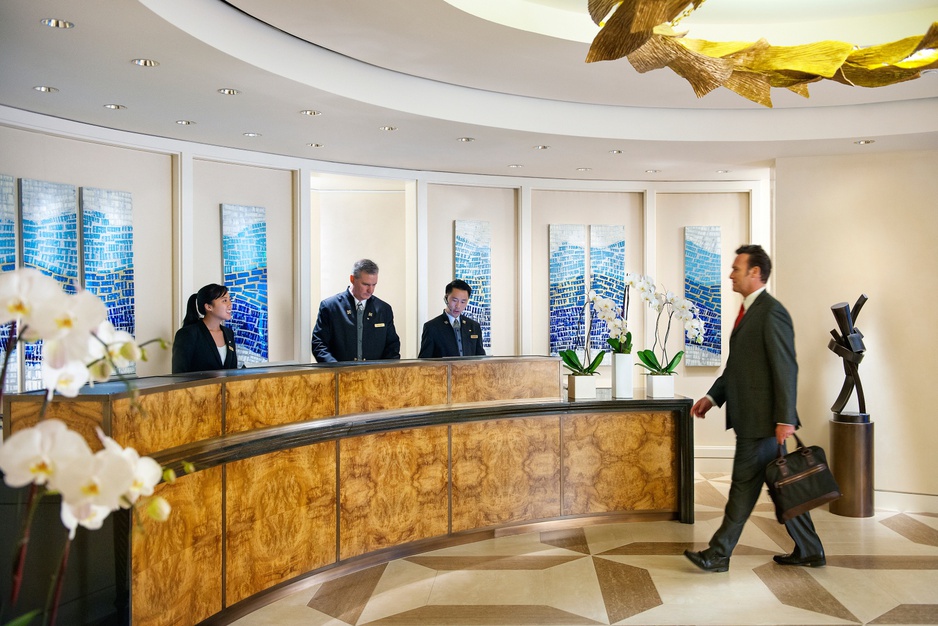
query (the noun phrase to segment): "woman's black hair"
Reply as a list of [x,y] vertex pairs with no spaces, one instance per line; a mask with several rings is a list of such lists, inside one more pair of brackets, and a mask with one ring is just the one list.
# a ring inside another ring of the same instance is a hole
[[185,317],[183,321],[183,327],[198,322],[205,314],[205,304],[223,296],[228,293],[228,288],[222,285],[212,283],[204,286],[196,293],[191,295],[188,300]]

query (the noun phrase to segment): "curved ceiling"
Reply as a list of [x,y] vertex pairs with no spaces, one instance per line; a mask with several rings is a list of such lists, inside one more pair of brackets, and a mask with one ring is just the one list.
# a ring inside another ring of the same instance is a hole
[[[811,99],[774,89],[775,109],[761,108],[724,89],[697,100],[687,82],[666,69],[638,75],[626,60],[585,64],[588,42],[522,30],[473,15],[454,6],[469,0],[407,0],[399,3],[368,0],[106,0],[78,3],[68,0],[0,3],[0,105],[103,127],[210,144],[336,162],[408,169],[554,178],[628,180],[658,178],[677,180],[744,178],[782,156],[938,148],[938,74],[880,89],[852,88],[828,81],[810,85]],[[891,0],[889,15],[868,13],[887,3],[870,0],[827,0],[824,7],[840,6],[840,22],[914,29],[923,18],[938,22],[938,2]],[[761,22],[765,29],[791,30],[791,13],[753,12],[753,0],[709,0],[682,28],[741,27]],[[584,16],[586,0],[472,0],[471,5],[526,6],[540,13]],[[74,22],[73,29],[52,29],[39,23],[49,17]],[[158,60],[158,67],[140,68],[128,62],[138,57]],[[807,6],[807,0],[790,0],[774,5]],[[815,9],[815,27],[830,24]],[[220,88],[238,89],[237,96],[219,95]],[[886,29],[882,41],[894,39],[899,31]],[[861,147],[853,142],[863,137],[877,141]],[[39,85],[54,86],[57,92],[36,92]],[[122,104],[122,109],[105,109],[104,104]],[[808,32],[804,20],[794,30]]]

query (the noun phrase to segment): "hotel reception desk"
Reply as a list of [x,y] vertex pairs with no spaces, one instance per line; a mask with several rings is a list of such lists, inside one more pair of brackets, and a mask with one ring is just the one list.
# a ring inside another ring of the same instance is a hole
[[[361,566],[466,538],[531,523],[592,517],[620,520],[669,519],[693,523],[693,431],[689,399],[564,401],[560,359],[547,357],[486,357],[478,358],[284,366],[137,379],[135,400],[121,383],[98,385],[73,399],[56,398],[46,415],[64,420],[98,448],[95,428],[178,472],[177,482],[156,487],[174,508],[168,522],[131,524],[127,515],[116,521],[119,611],[134,624],[195,624],[208,619],[221,622],[271,589],[338,566]],[[9,396],[4,403],[4,434],[35,423],[42,403],[42,395]],[[185,474],[182,463],[192,463],[195,471]]]

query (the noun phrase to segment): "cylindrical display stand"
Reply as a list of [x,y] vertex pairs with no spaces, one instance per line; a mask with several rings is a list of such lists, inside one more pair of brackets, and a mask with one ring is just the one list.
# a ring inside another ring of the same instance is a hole
[[830,467],[843,495],[829,505],[830,512],[838,515],[852,517],[870,517],[874,514],[873,505],[873,426],[867,413],[835,413],[832,419],[830,436],[831,442],[829,458]]

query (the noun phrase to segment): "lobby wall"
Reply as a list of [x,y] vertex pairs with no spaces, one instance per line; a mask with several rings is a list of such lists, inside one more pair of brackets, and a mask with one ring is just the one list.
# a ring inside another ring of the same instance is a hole
[[[805,434],[809,442],[827,445],[830,407],[839,392],[844,376],[840,359],[827,349],[830,329],[836,326],[829,306],[845,300],[852,306],[862,292],[870,297],[855,324],[863,332],[866,351],[859,370],[875,432],[874,439],[876,506],[888,505],[893,495],[938,495],[934,445],[938,430],[929,389],[936,370],[932,353],[938,339],[935,312],[938,308],[938,275],[935,271],[938,213],[935,209],[938,196],[938,151],[927,151],[842,157],[779,158],[776,165],[776,292],[793,316],[800,367],[799,413],[806,423]],[[857,410],[855,398],[846,409]]]

